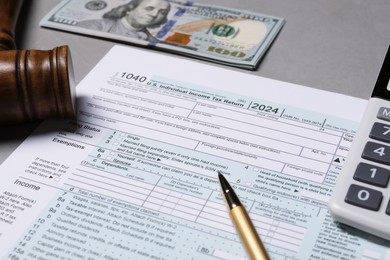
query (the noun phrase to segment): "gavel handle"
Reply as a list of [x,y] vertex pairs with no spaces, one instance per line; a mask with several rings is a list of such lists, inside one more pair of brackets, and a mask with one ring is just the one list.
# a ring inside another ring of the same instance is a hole
[[0,50],[7,50],[16,49],[15,36],[15,29],[20,10],[23,2],[23,0],[0,0]]
[[17,20],[23,1],[24,0],[0,0],[0,111],[0,125],[9,124],[16,124],[41,120],[50,117],[74,118],[76,110],[75,104],[76,100],[75,95],[72,65],[68,46],[61,46],[48,51],[32,50],[16,50],[16,45],[14,37]]

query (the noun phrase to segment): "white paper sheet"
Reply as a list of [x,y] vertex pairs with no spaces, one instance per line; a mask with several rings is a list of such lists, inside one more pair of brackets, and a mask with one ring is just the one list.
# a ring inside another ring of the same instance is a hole
[[51,120],[44,122],[0,167],[0,257],[12,259],[243,259],[247,257],[230,219],[221,194],[216,171],[221,170],[236,189],[273,259],[325,259],[337,255],[347,258],[360,257],[376,251],[383,259],[389,252],[386,246],[370,242],[367,235],[335,224],[327,211],[327,202],[366,104],[363,100],[236,72],[126,47],[115,46],[77,87],[78,116],[76,121]]

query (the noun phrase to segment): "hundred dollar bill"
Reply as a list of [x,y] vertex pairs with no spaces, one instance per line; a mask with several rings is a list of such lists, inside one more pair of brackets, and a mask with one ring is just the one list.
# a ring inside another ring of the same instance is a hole
[[40,25],[46,27],[99,37],[146,46],[233,66],[249,69],[255,69],[262,56],[270,45],[284,24],[284,19],[268,15],[223,7],[196,4],[191,2],[164,0],[64,0],[41,20]]

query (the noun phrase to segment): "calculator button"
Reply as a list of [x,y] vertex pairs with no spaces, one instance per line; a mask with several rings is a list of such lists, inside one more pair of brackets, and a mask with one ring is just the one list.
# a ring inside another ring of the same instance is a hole
[[362,154],[362,158],[385,164],[390,165],[390,146],[383,145],[378,143],[371,142],[367,142],[365,146]]
[[390,142],[390,125],[382,124],[384,123],[375,122],[372,128],[369,136],[370,138],[386,142]]
[[386,209],[386,214],[389,215],[390,215],[390,200],[389,202]]
[[390,170],[365,163],[359,163],[356,170],[353,178],[358,181],[381,187],[386,187],[388,184],[390,176]]
[[368,188],[352,184],[349,188],[347,194],[345,198],[345,202],[346,202],[353,205],[372,210],[377,211],[378,211],[383,197],[381,192]]
[[390,108],[382,107],[381,107],[378,112],[377,114],[377,118],[388,121],[390,121]]

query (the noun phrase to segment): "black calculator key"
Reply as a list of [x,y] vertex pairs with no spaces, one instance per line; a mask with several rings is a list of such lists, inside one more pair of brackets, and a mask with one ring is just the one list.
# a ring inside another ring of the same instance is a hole
[[358,181],[381,187],[386,187],[388,184],[390,177],[390,170],[380,167],[372,165],[365,163],[359,163],[356,170],[353,178]]
[[361,186],[353,184],[352,183],[348,190],[347,194],[345,198],[345,202],[357,206],[367,209],[375,211],[378,211],[381,203],[382,199],[383,196],[381,192],[368,188]]
[[382,144],[371,142],[367,142],[365,146],[363,151],[362,158],[369,160],[370,160],[388,165],[390,165],[390,146],[387,146]]
[[390,215],[390,200],[389,202],[386,209],[386,214],[389,215]]
[[388,121],[390,121],[390,108],[382,107],[381,107],[378,112],[377,114],[377,118]]
[[385,142],[390,142],[390,125],[382,124],[384,123],[375,122],[373,126],[369,135],[370,138],[378,140]]

